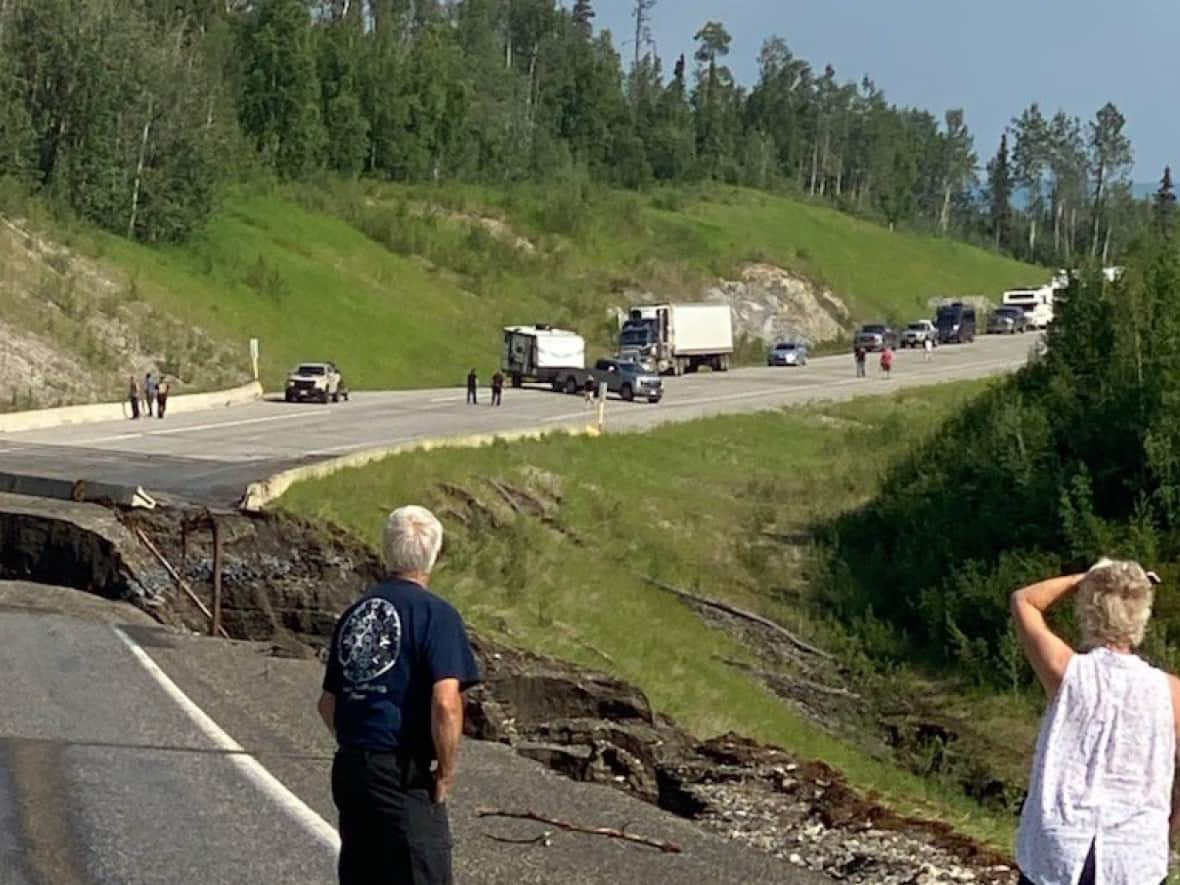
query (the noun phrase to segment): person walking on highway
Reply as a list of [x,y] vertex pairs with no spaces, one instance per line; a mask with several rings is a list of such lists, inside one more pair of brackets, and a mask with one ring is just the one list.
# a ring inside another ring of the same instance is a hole
[[503,374],[498,370],[493,376],[491,380],[491,397],[493,406],[500,406],[502,403],[502,393],[505,379]]
[[[1144,639],[1159,578],[1134,562],[1101,560],[1085,573],[1052,578],[1017,590],[1010,596],[1010,608],[1021,645],[1049,700],[1042,720],[1017,837],[1017,856],[1021,885],[1093,885],[1098,882],[1146,885],[1166,880],[1169,863],[1169,833],[1177,744],[1180,739],[1180,680],[1148,664],[1134,653]],[[1050,628],[1044,614],[1050,607],[1072,595],[1081,636],[1081,650],[1076,651]]]
[[593,377],[588,375],[583,385],[584,399],[586,406],[590,408],[593,404],[595,396],[595,382]]
[[157,381],[150,372],[145,375],[144,388],[144,395],[146,412],[149,417],[153,416],[158,390]]
[[866,377],[866,370],[867,352],[865,348],[859,345],[854,348],[854,358],[856,366],[856,377],[861,378]]
[[134,375],[130,375],[128,381],[129,385],[128,392],[132,419],[138,419],[140,416],[140,391],[138,383]]
[[931,362],[933,347],[933,340],[928,336],[923,339],[924,362]]
[[340,852],[338,870],[340,885],[367,885],[378,882],[448,885],[452,882],[451,838],[446,803],[455,783],[459,747],[463,729],[463,692],[483,680],[460,614],[428,587],[443,540],[443,529],[437,518],[427,509],[409,505],[391,512],[384,530],[384,551],[390,578],[372,587],[342,615],[333,633],[318,711],[339,745],[332,765],[332,794],[339,813]]
[[156,411],[158,419],[163,419],[165,414],[167,402],[169,394],[169,383],[165,377],[161,376],[157,391],[157,407]]
[[467,403],[473,405],[477,405],[478,382],[478,378],[476,370],[472,368],[467,377]]
[[891,377],[891,372],[894,356],[892,348],[886,345],[881,353],[880,362],[880,367],[887,380]]

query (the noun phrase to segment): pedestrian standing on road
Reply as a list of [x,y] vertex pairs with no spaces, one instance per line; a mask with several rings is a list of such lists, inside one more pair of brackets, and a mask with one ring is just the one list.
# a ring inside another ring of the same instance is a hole
[[478,378],[476,370],[472,368],[467,377],[467,403],[473,405],[477,405]]
[[463,721],[463,691],[482,680],[460,613],[429,589],[428,582],[442,545],[443,529],[436,517],[427,509],[411,505],[391,512],[385,525],[384,548],[390,578],[372,587],[340,617],[333,636],[318,710],[338,744],[332,769],[332,794],[338,810],[341,847],[338,868],[340,885],[369,885],[376,882],[448,885],[452,882],[451,839],[446,803],[455,782]]
[[146,412],[149,417],[153,416],[158,390],[157,381],[150,372],[145,375],[144,388],[144,395]]
[[880,367],[887,380],[890,376],[894,356],[892,348],[886,345],[881,354],[880,361]]
[[933,342],[929,336],[923,338],[924,362],[931,362],[933,347]]
[[867,352],[865,348],[859,345],[854,348],[854,358],[856,366],[856,377],[861,378],[866,377],[866,370]]
[[505,379],[503,374],[498,371],[493,376],[491,382],[491,397],[493,406],[500,406],[502,402],[502,393]]
[[[1144,639],[1159,578],[1134,562],[1101,560],[1086,573],[1053,578],[1016,590],[1009,602],[1020,643],[1049,700],[1042,720],[1017,838],[1017,859],[1021,885],[1094,885],[1101,882],[1146,885],[1166,880],[1169,863],[1169,830],[1177,744],[1180,739],[1180,681],[1139,658],[1134,651]],[[1083,650],[1075,652],[1048,624],[1044,613],[1057,602],[1073,595]]]
[[595,394],[595,379],[591,376],[587,376],[583,386],[585,404],[589,407],[593,405]]
[[157,418],[164,419],[170,386],[168,380],[162,376],[159,383],[157,393]]
[[131,411],[131,419],[138,419],[140,416],[140,388],[134,375],[130,375],[128,380],[129,386],[128,393]]

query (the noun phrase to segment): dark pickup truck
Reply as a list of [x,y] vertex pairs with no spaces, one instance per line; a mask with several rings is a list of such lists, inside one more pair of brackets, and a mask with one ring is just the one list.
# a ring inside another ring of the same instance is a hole
[[591,369],[560,369],[553,381],[553,389],[572,394],[584,391],[587,379],[593,380],[595,390],[605,381],[608,392],[617,394],[621,399],[629,402],[637,398],[645,398],[651,403],[658,403],[663,395],[663,382],[659,375],[648,371],[636,362],[616,359],[599,359]]

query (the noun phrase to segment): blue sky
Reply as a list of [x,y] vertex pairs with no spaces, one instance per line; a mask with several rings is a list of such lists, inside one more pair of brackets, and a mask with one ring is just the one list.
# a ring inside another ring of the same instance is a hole
[[[994,153],[1003,127],[1034,99],[1049,113],[1060,107],[1087,120],[1105,101],[1113,101],[1124,113],[1135,153],[1135,179],[1157,181],[1164,164],[1180,162],[1180,4],[1172,0],[1014,0],[809,0],[660,0],[654,11],[654,37],[667,69],[680,51],[692,56],[692,35],[709,19],[721,20],[734,38],[729,63],[739,80],[750,85],[756,78],[756,58],[764,36],[783,35],[794,52],[820,70],[830,61],[842,81],[869,74],[894,103],[921,106],[940,114],[949,107],[964,107],[981,159]],[[596,0],[597,26],[611,28],[617,45],[630,38],[632,0]],[[632,54],[630,41],[622,49],[625,60]]]

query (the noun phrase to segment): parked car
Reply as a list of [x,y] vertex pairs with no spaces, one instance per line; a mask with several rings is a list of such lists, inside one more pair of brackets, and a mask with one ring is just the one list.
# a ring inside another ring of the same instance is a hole
[[341,399],[348,400],[349,393],[343,382],[339,371],[330,361],[320,363],[301,363],[289,373],[286,383],[285,399],[288,403],[312,398],[326,404],[328,401],[337,402]]
[[987,334],[1008,334],[1025,333],[1028,323],[1028,318],[1023,308],[1015,305],[998,307],[989,317],[986,328]]
[[899,343],[899,337],[897,332],[885,324],[868,324],[861,327],[857,332],[854,338],[854,345],[872,351],[881,351],[888,347],[896,349]]
[[803,366],[807,364],[808,351],[805,343],[793,341],[784,341],[776,344],[767,352],[767,366]]
[[938,335],[936,326],[929,320],[922,320],[908,324],[901,337],[901,348],[922,348],[925,341],[930,340],[936,347]]

